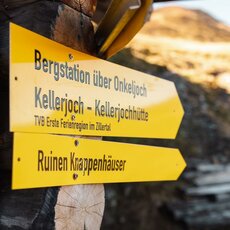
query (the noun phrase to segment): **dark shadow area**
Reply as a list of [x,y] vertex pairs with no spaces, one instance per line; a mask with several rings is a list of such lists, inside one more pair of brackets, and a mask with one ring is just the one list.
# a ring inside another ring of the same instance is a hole
[[[175,218],[175,212],[169,209],[175,204],[175,209],[185,213],[192,204],[186,203],[190,198],[196,210],[196,203],[199,204],[199,198],[205,202],[204,207],[211,204],[209,202],[210,195],[208,198],[204,196],[198,197],[194,200],[187,194],[194,181],[190,178],[197,178],[197,174],[195,177],[191,176],[197,166],[201,164],[205,165],[210,164],[215,165],[226,164],[230,158],[230,138],[224,131],[224,124],[229,122],[229,107],[230,95],[223,90],[219,89],[206,88],[201,85],[192,83],[181,76],[171,72],[165,67],[150,64],[133,56],[130,49],[126,49],[114,57],[110,61],[174,82],[183,105],[185,114],[176,140],[166,140],[135,138],[119,138],[107,137],[103,140],[158,146],[172,147],[179,148],[188,165],[182,177],[177,182],[166,182],[132,183],[105,185],[106,191],[106,205],[102,228],[111,230],[116,229],[125,230],[129,229],[136,230],[140,229],[144,230],[157,229],[165,230],[170,229],[226,229],[226,226],[230,227],[229,223],[224,226],[216,222],[212,222],[212,226],[203,224],[204,225],[193,225],[187,221],[187,217],[196,219],[196,216],[186,216],[186,218]],[[196,215],[204,215],[210,218],[209,213],[206,208],[203,208],[203,213],[196,213]]]

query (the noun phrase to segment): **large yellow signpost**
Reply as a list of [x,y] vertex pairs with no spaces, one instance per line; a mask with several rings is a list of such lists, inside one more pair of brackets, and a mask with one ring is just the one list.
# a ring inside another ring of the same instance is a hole
[[77,139],[69,136],[62,136],[53,134],[76,135],[146,137],[151,138],[175,138],[181,122],[184,112],[175,87],[172,82],[165,80],[107,62],[97,58],[71,49],[11,23],[10,28],[10,129],[14,134],[13,179],[12,187],[15,189],[89,183],[97,183],[176,180],[185,167],[185,163],[178,149],[143,146]]
[[57,135],[19,133],[15,133],[14,139],[13,176],[13,189],[44,187],[60,185],[121,182],[149,181],[176,180],[185,168],[185,163],[179,151],[175,149],[127,144],[82,139]]
[[183,109],[173,82],[165,80],[123,67],[108,62],[66,47],[18,26],[11,24],[10,39],[10,130],[14,132],[23,132],[69,134],[103,136],[122,136],[156,138],[175,138],[183,116]]

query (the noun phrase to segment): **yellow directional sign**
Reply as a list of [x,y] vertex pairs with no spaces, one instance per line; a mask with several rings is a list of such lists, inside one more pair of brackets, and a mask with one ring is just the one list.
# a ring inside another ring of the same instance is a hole
[[126,144],[82,139],[77,139],[73,137],[61,136],[46,134],[37,134],[15,133],[14,138],[13,171],[13,176],[12,189],[43,187],[78,184],[99,183],[128,182],[149,181],[166,181],[177,180],[184,169],[186,165],[179,151],[175,149]]
[[108,48],[120,33],[135,14],[137,10],[141,7],[141,1],[139,0],[124,0],[116,1],[118,0],[113,0],[110,5],[105,15],[99,25],[96,31],[95,37],[98,45],[99,47],[99,53],[102,57],[104,52],[105,53]]
[[15,132],[48,133],[82,135],[107,136],[122,136],[156,138],[175,138],[183,116],[183,109],[173,82],[168,81],[120,66],[74,50],[57,43],[11,23],[10,28],[10,131]]
[[110,5],[104,17],[98,27],[96,33],[95,37],[98,44],[99,48],[98,52],[100,56],[109,57],[113,55],[124,47],[136,34],[143,26],[147,16],[148,16],[149,10],[152,4],[152,0],[124,0],[116,1],[118,0],[113,0]]

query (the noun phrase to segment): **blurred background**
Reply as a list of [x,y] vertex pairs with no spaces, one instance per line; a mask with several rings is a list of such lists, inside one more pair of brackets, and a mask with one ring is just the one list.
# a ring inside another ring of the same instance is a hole
[[106,193],[106,204],[105,213],[101,229],[118,230],[139,229],[143,230],[158,229],[162,230],[169,229],[230,229],[230,86],[230,0],[224,0],[187,0],[171,2],[156,3],[150,20],[126,48],[115,56],[110,59],[110,61],[174,82],[185,111],[185,115],[176,140],[168,140],[119,138],[105,138],[108,140],[149,145],[179,148],[187,163],[187,168],[178,181],[174,182],[118,184],[105,185]]

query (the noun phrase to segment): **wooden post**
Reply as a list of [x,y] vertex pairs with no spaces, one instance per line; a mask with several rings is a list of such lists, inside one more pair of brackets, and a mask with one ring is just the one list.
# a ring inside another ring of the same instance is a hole
[[94,33],[91,19],[94,13],[96,5],[96,0],[81,0],[77,1],[71,0],[52,1],[38,0],[25,0],[21,1],[15,0],[0,1],[0,99],[1,110],[0,119],[0,213],[0,229],[80,229],[91,229],[95,230],[100,228],[104,209],[104,189],[103,185],[89,185],[71,186],[14,191],[11,191],[11,167],[12,145],[12,135],[9,131],[9,70],[8,66],[9,60],[9,22],[13,22],[37,33],[52,39],[67,46],[87,53],[94,54]]

